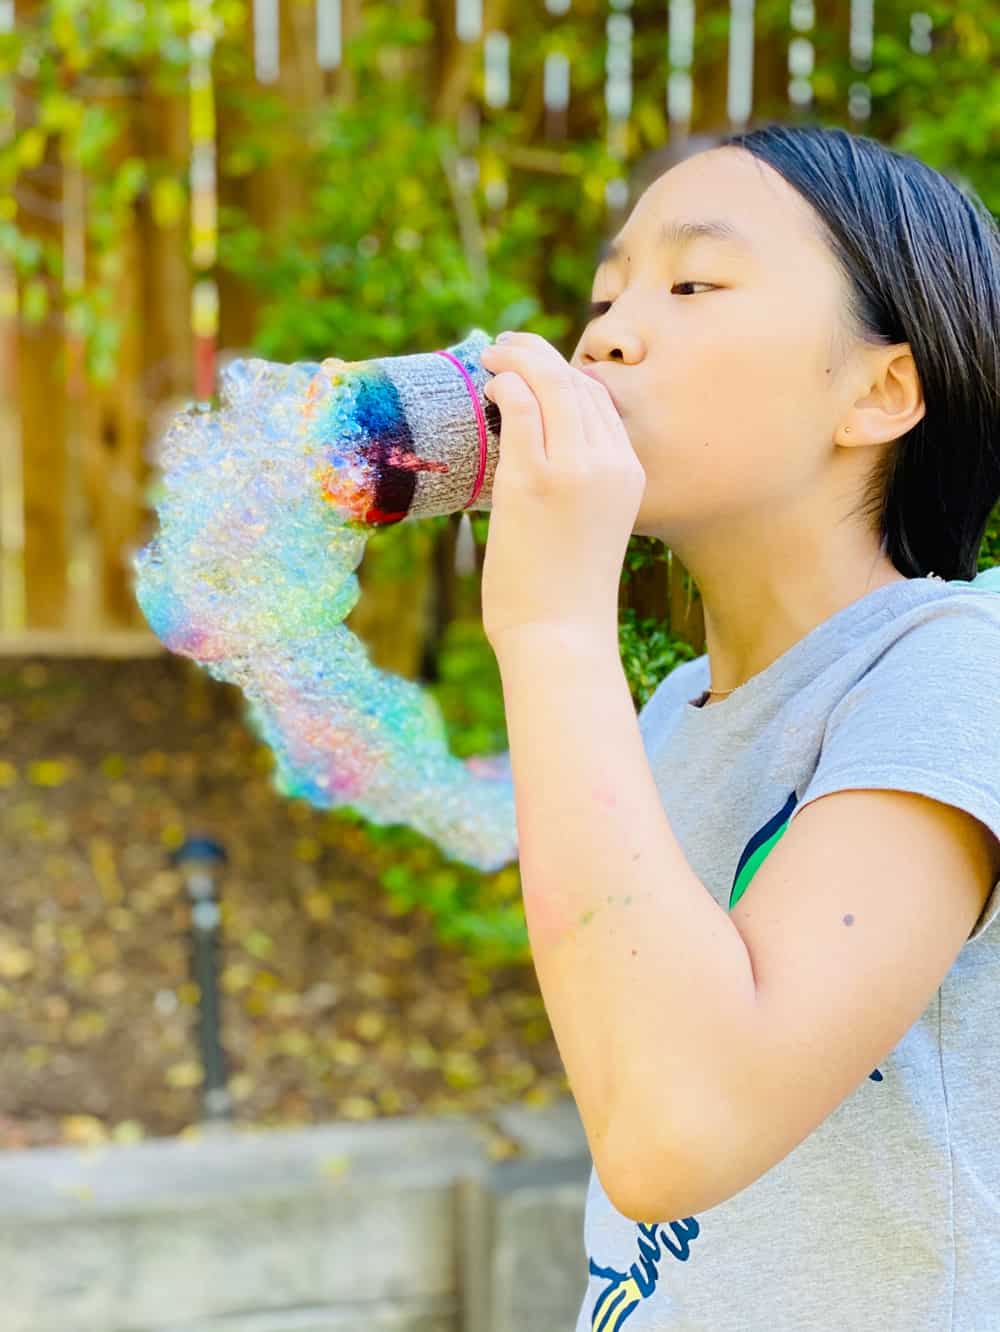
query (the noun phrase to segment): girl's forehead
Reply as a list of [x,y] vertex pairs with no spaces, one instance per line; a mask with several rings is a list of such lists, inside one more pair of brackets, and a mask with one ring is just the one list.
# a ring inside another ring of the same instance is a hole
[[644,230],[685,218],[709,217],[724,219],[754,250],[758,258],[778,258],[787,246],[815,247],[823,240],[819,221],[810,205],[779,172],[744,149],[721,146],[696,153],[669,168],[652,182],[638,199],[625,226]]

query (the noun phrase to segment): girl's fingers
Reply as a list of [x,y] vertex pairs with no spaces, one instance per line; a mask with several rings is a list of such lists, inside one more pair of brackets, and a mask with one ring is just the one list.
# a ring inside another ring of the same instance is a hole
[[558,371],[546,375],[543,381],[543,418],[546,424],[546,453],[552,463],[580,461],[580,449],[590,451],[596,443],[587,427],[588,412],[585,399],[581,399],[574,375]]
[[497,404],[501,415],[501,464],[509,472],[524,470],[543,465],[546,459],[544,423],[540,406],[533,392],[519,374],[511,371],[501,371],[488,382],[488,396]]
[[483,363],[489,370],[494,365],[508,366],[517,377],[522,378],[541,409],[543,447],[545,456],[550,463],[572,463],[582,449],[590,450],[583,419],[582,404],[576,382],[576,373],[550,344],[533,334],[519,334],[483,355]]
[[607,447],[609,434],[615,430],[621,430],[621,421],[605,389],[588,376],[579,371],[574,371],[581,383],[581,390],[585,407],[583,413],[585,419],[588,443],[595,448]]
[[550,464],[569,463],[578,458],[580,450],[592,447],[586,433],[581,402],[572,375],[539,363],[539,358],[526,356],[522,361],[527,390],[540,406],[544,455]]

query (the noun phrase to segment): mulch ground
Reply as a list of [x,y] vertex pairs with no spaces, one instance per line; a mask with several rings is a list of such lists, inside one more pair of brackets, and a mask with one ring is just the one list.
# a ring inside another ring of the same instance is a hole
[[[168,858],[187,836],[207,835],[222,843],[230,859],[218,881],[224,910],[219,957],[223,1041],[236,1122],[263,1128],[418,1113],[481,1113],[512,1101],[542,1106],[568,1089],[531,964],[487,971],[436,938],[432,921],[419,907],[402,914],[378,879],[396,853],[367,839],[364,828],[278,795],[271,785],[269,756],[242,718],[241,695],[181,658],[166,656],[137,660],[0,660],[0,844],[3,860],[0,906],[0,1150],[197,1133],[203,1078],[197,1034],[198,991],[191,978],[189,906],[185,883]],[[431,843],[406,851],[407,864],[439,868],[444,859]],[[510,1150],[498,1134],[495,1155]]]

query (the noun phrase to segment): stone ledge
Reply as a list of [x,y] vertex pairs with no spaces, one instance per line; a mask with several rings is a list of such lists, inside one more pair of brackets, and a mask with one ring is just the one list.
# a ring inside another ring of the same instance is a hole
[[390,1303],[357,1304],[339,1313],[326,1308],[284,1310],[259,1314],[239,1314],[205,1322],[174,1324],[164,1327],[163,1332],[361,1332],[452,1332],[456,1325],[455,1300],[438,1301],[436,1308],[423,1307],[415,1302],[401,1301]]
[[470,1117],[439,1119],[417,1117],[381,1120],[362,1125],[341,1123],[259,1131],[213,1129],[196,1138],[152,1139],[126,1146],[52,1147],[0,1155],[0,1227],[32,1220],[74,1219],[106,1213],[116,1215],[135,1207],[142,1212],[193,1210],[220,1199],[301,1197],[303,1192],[329,1194],[350,1191],[354,1179],[367,1185],[419,1183],[481,1166],[485,1160],[486,1130]]
[[484,1175],[463,1177],[457,1184],[460,1268],[464,1275],[461,1332],[572,1332],[587,1283],[587,1263],[583,1239],[584,1214],[591,1162],[589,1156],[566,1157],[511,1161],[496,1165]]
[[[500,1163],[489,1160],[487,1126],[473,1116],[423,1117],[263,1131],[209,1129],[197,1138],[152,1140],[128,1146],[42,1148],[0,1155],[0,1270],[4,1275],[2,1332],[362,1332],[570,1332],[585,1280],[581,1222],[590,1162],[576,1106],[569,1100],[542,1111],[506,1106],[490,1118],[521,1146],[525,1156]],[[526,1309],[522,1273],[529,1269],[536,1294]]]

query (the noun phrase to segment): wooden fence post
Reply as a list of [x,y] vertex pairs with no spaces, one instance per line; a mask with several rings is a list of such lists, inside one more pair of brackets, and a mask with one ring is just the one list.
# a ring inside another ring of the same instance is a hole
[[[133,206],[129,207],[122,227],[115,310],[122,320],[113,377],[108,384],[89,383],[85,408],[86,422],[83,460],[86,491],[96,543],[97,607],[105,628],[140,629],[146,625],[134,598],[130,557],[141,533],[146,469],[143,454],[149,408],[143,392],[145,361],[144,321],[149,308],[149,265]],[[136,112],[140,101],[126,90],[121,94],[130,98],[123,134],[113,150],[113,161],[119,162],[136,153]],[[102,98],[111,98],[115,90],[102,93]]]
[[[25,609],[27,628],[60,628],[65,622],[68,598],[67,463],[65,444],[65,362],[63,357],[61,295],[58,282],[50,269],[29,280],[19,280],[17,346],[17,407],[25,446],[22,459]],[[47,248],[53,265],[62,253],[62,174],[57,144],[50,135],[38,165],[22,168],[15,185],[15,224],[24,236]],[[39,92],[36,79],[15,74],[15,132],[35,123],[30,111]],[[29,291],[46,293],[47,312],[40,323],[29,324],[25,316],[25,298]],[[39,0],[18,0],[15,9],[15,23],[31,22],[40,10]]]

